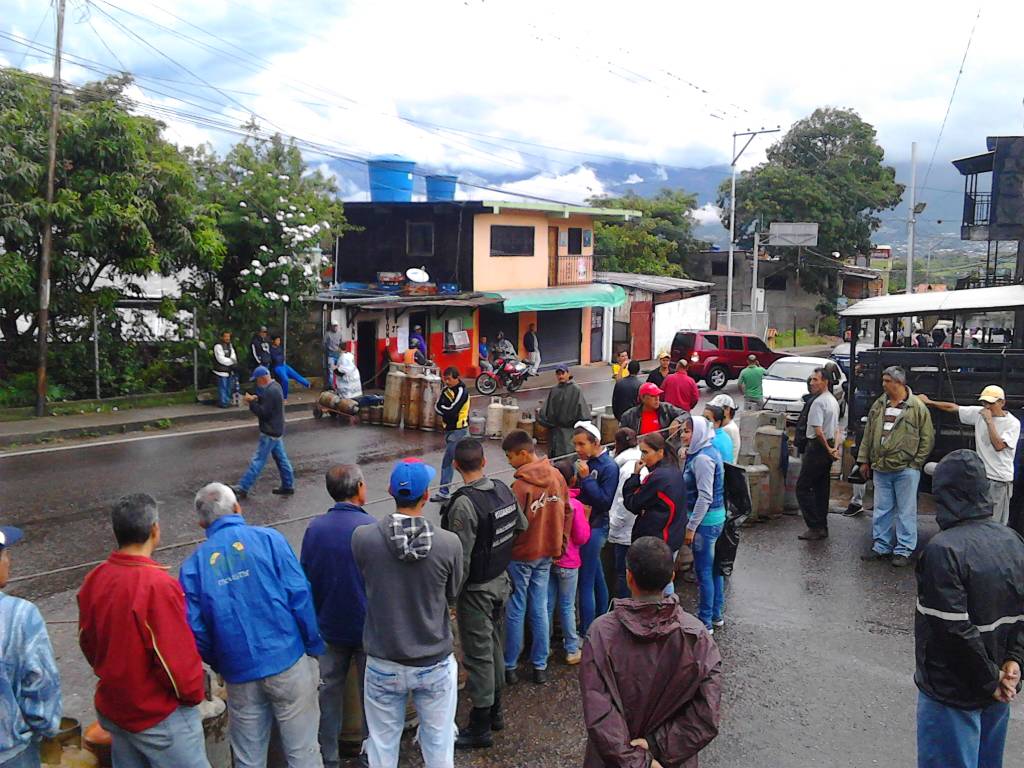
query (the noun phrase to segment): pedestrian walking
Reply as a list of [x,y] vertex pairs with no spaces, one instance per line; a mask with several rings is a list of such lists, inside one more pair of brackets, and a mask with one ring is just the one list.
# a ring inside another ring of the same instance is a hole
[[640,403],[624,413],[620,421],[620,426],[627,428],[640,435],[660,432],[663,436],[667,435],[670,425],[679,417],[688,418],[689,414],[682,409],[661,400],[663,392],[657,385],[647,382],[640,386],[638,393]]
[[960,406],[955,403],[934,401],[922,394],[918,396],[922,402],[941,411],[958,414],[960,423],[974,427],[975,437],[975,449],[983,461],[990,484],[990,493],[993,506],[993,518],[1004,525],[1009,523],[1010,502],[1013,492],[1015,457],[1021,430],[1020,421],[1005,409],[1005,394],[1002,388],[992,385],[984,388],[978,398],[979,406]]
[[580,684],[587,739],[583,768],[604,768],[608,766],[697,766],[697,754],[718,735],[721,691],[721,656],[714,641],[698,620],[684,611],[675,595],[663,596],[663,585],[673,577],[673,558],[668,546],[658,538],[642,537],[630,546],[627,561],[627,578],[632,598],[614,601],[612,611],[596,620],[584,645]]
[[935,467],[932,486],[940,530],[923,549],[917,567],[918,600],[915,621],[918,768],[994,768],[1001,766],[1010,714],[1009,704],[1019,693],[1024,650],[1024,542],[1018,534],[992,518],[987,467],[974,451],[958,450],[946,455]]
[[506,613],[506,636],[504,654],[506,683],[516,683],[518,661],[523,648],[525,622],[529,620],[532,637],[529,659],[534,683],[541,684],[548,682],[547,670],[550,642],[547,601],[552,560],[564,554],[572,522],[572,509],[568,502],[568,489],[564,479],[547,458],[537,454],[533,440],[525,431],[515,430],[505,437],[501,446],[510,464],[515,470],[512,490],[528,521],[528,528],[515,542],[508,571],[512,581],[512,591]]
[[810,397],[804,434],[806,445],[796,486],[796,495],[807,529],[797,538],[810,541],[828,538],[828,523],[832,464],[839,459],[838,440],[839,406],[829,387],[823,368],[815,368],[809,380]]
[[271,359],[271,369],[275,378],[281,386],[284,401],[288,399],[289,389],[289,380],[293,380],[306,388],[310,388],[311,384],[309,380],[304,377],[286,362],[282,336],[275,334],[272,338],[270,351]]
[[[358,685],[363,742],[369,736],[362,711],[365,653],[362,642],[366,610],[366,592],[364,582],[352,552],[352,536],[357,527],[377,523],[363,508],[366,503],[367,488],[361,469],[355,465],[337,465],[326,472],[326,490],[335,503],[325,514],[311,521],[302,539],[300,563],[309,582],[318,625],[327,648],[318,660],[321,684],[319,691],[320,720],[318,737],[324,768],[340,768],[339,739],[344,714],[343,703],[349,673],[355,676]],[[365,752],[360,758],[366,763]]]
[[538,415],[538,421],[549,428],[550,454],[552,459],[562,458],[573,454],[572,436],[575,425],[578,421],[591,419],[591,410],[579,386],[573,381],[567,366],[561,364],[555,368],[557,384],[549,393]]
[[869,411],[857,458],[864,480],[873,479],[875,492],[872,528],[873,545],[861,558],[867,561],[891,558],[893,567],[906,567],[917,545],[917,490],[921,471],[934,445],[934,430],[928,407],[907,387],[905,370],[898,366],[890,366],[883,371],[882,382],[884,393],[876,399]]
[[23,539],[23,532],[14,526],[0,526],[0,768],[38,768],[40,764],[40,742],[59,733],[62,711],[60,677],[44,621],[37,607],[29,601],[2,592],[8,583],[11,564],[10,549]]
[[688,374],[688,361],[682,357],[676,364],[676,370],[666,378],[664,384],[664,400],[682,410],[688,412],[696,406],[699,400],[699,390],[696,381]]
[[618,421],[624,413],[638,404],[639,398],[639,393],[642,383],[639,378],[640,366],[639,361],[631,361],[628,365],[629,376],[616,382],[613,389],[612,400],[612,406],[613,414]]
[[484,476],[486,461],[481,443],[466,436],[455,445],[454,464],[464,483],[442,511],[442,527],[458,536],[462,547],[462,577],[457,587],[456,615],[467,678],[466,692],[472,704],[468,725],[460,729],[455,748],[474,748],[489,747],[493,744],[492,731],[503,729],[504,723],[500,695],[504,684],[504,612],[512,586],[507,571],[516,537],[527,528],[527,521],[512,492],[504,483]]
[[181,587],[152,556],[161,539],[156,499],[142,493],[124,496],[112,507],[111,522],[118,549],[86,576],[77,596],[79,612],[79,645],[98,679],[94,701],[101,726],[111,734],[113,763],[120,768],[210,768],[206,754],[204,733],[198,706],[204,698],[204,674],[196,641],[186,619],[186,600]]
[[724,491],[724,469],[721,457],[711,443],[714,429],[704,417],[695,417],[683,427],[683,443],[686,448],[686,460],[683,475],[686,492],[686,507],[688,514],[684,544],[692,546],[694,559],[693,564],[698,587],[698,617],[710,632],[724,624],[724,576],[714,568],[715,544],[722,532],[726,518]]
[[183,562],[178,575],[186,596],[189,622],[203,660],[226,681],[230,740],[236,768],[265,768],[271,728],[275,721],[289,768],[322,768],[318,737],[320,714],[318,701],[319,669],[315,658],[325,652],[310,587],[296,555],[283,535],[274,529],[247,525],[232,489],[220,483],[211,483],[198,490],[194,500],[199,526],[206,531],[206,540]]
[[232,345],[232,334],[228,331],[223,331],[218,342],[214,345],[212,369],[216,379],[218,391],[218,407],[223,408],[228,408],[237,396],[239,385],[237,355]]
[[572,520],[566,546],[565,554],[553,563],[549,582],[548,601],[549,626],[553,629],[556,611],[562,631],[566,663],[571,666],[579,664],[582,656],[580,634],[586,634],[586,628],[578,631],[576,610],[577,592],[581,562],[580,548],[588,542],[592,534],[586,508],[579,498],[581,490],[575,486],[578,479],[574,462],[567,458],[555,463],[555,467],[562,475],[569,487],[568,503],[572,510]]
[[253,379],[256,385],[257,393],[245,393],[244,400],[251,412],[257,416],[259,424],[259,438],[257,447],[246,472],[233,490],[237,498],[245,499],[261,473],[269,458],[273,457],[280,474],[281,486],[272,490],[273,495],[294,495],[294,472],[286,452],[283,439],[285,427],[283,393],[279,384],[273,380],[268,369],[262,365],[253,370]]
[[265,367],[271,365],[270,348],[270,338],[267,326],[261,326],[256,334],[254,334],[250,343],[249,352],[249,357],[250,369],[253,370],[261,366]]
[[723,462],[732,463],[734,450],[731,436],[723,429],[723,423],[725,418],[724,411],[720,406],[708,404],[703,413],[703,417],[709,421],[714,430],[712,445],[718,452]]
[[436,470],[416,459],[406,459],[393,466],[388,489],[395,502],[395,511],[372,526],[360,526],[353,535],[352,549],[366,585],[367,607],[364,642],[367,658],[364,699],[369,735],[366,747],[371,768],[397,768],[400,742],[405,725],[405,713],[410,694],[419,719],[418,740],[426,768],[450,768],[454,765],[455,725],[458,673],[448,608],[455,605],[462,578],[463,550],[457,535],[436,527],[421,516]]
[[580,617],[581,631],[585,634],[596,616],[604,613],[609,603],[609,592],[604,573],[601,553],[609,535],[609,512],[618,490],[619,468],[612,457],[600,443],[600,430],[589,421],[582,421],[577,423],[573,436],[573,445],[576,451],[575,472],[578,479],[579,501],[591,508],[589,519],[590,537],[580,548],[579,587]]
[[751,354],[747,358],[748,364],[740,373],[738,381],[739,388],[744,397],[744,410],[761,410],[764,401],[763,390],[763,379],[767,371],[759,363],[755,355]]
[[435,411],[442,418],[445,442],[445,452],[442,460],[440,486],[436,494],[432,497],[430,501],[444,503],[450,497],[450,486],[453,476],[453,459],[456,446],[460,441],[468,436],[468,424],[470,397],[468,389],[461,379],[459,370],[455,366],[450,366],[443,371],[444,386],[435,405]]
[[326,371],[324,382],[328,381],[330,377],[330,373],[337,366],[342,350],[342,346],[343,336],[337,323],[332,323],[325,335],[323,341],[323,347]]
[[663,388],[665,379],[670,375],[671,369],[671,354],[666,350],[661,350],[658,355],[658,359],[659,367],[648,374],[646,381],[655,385],[659,388]]
[[[631,532],[633,542],[645,536],[655,536],[666,542],[674,553],[683,545],[686,529],[686,488],[674,454],[667,452],[667,440],[660,433],[652,433],[639,437],[639,449],[641,457],[631,468],[630,477],[625,481],[622,494],[625,508],[636,517]],[[645,478],[641,473],[645,468],[648,472]]]
[[526,353],[526,360],[529,365],[529,369],[530,375],[536,376],[539,372],[539,368],[541,361],[541,355],[540,346],[535,324],[530,324],[526,333],[523,338],[523,348]]
[[[608,542],[613,549],[616,579],[615,585],[609,585],[616,598],[626,598],[629,594],[625,579],[625,570],[626,554],[632,541],[632,530],[636,516],[626,508],[623,499],[623,491],[626,480],[632,475],[636,462],[640,461],[642,455],[638,446],[636,433],[631,429],[620,427],[615,434],[615,450],[614,459],[618,469],[618,481],[615,499],[609,511],[609,529]],[[642,469],[641,480],[646,476]]]
[[[724,417],[720,428],[731,438],[733,449],[732,463],[738,463],[741,446],[741,434],[738,425],[735,420],[736,410],[736,404],[731,396],[723,393],[715,396],[708,404],[722,408]],[[729,459],[723,457],[724,460],[729,461]]]

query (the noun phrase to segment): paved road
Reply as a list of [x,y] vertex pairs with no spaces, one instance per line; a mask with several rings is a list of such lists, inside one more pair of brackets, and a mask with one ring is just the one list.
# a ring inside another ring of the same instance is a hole
[[[728,627],[718,635],[726,664],[723,732],[701,761],[703,766],[834,766],[907,765],[913,764],[913,573],[860,563],[856,556],[869,539],[867,519],[836,519],[830,540],[805,547],[794,538],[802,527],[794,517],[745,531],[737,571],[729,586]],[[12,552],[14,577],[105,557],[114,544],[106,518],[110,503],[125,492],[146,491],[160,499],[164,544],[187,542],[201,536],[190,507],[194,491],[209,480],[236,481],[254,445],[253,426],[189,434],[167,434],[0,458],[0,513],[4,522],[24,526],[29,540]],[[348,428],[308,419],[291,424],[286,442],[297,471],[298,494],[285,500],[269,494],[276,481],[271,464],[243,511],[252,523],[267,523],[319,513],[330,505],[320,477],[329,463],[356,462],[365,470],[372,500],[384,498],[388,468],[395,459],[412,454],[438,465],[441,453],[440,435],[369,427]],[[542,694],[526,683],[508,692],[510,724],[493,753],[459,757],[459,765],[558,766],[578,764],[584,737],[573,671],[556,662],[554,681]],[[66,709],[70,715],[91,720],[92,677],[76,646],[74,595],[84,570],[11,584],[10,592],[37,599],[48,621],[64,679]],[[589,401],[597,406],[610,401],[611,381],[583,385]],[[1015,708],[1008,755],[1021,755],[1024,747],[1020,708]],[[486,442],[489,471],[508,470],[496,441]],[[161,553],[160,559],[174,570],[192,547],[186,546]],[[305,521],[281,526],[293,545],[300,543]],[[932,518],[921,517],[925,536],[935,532]],[[681,593],[687,607],[696,603],[690,586]],[[544,395],[544,391],[521,393],[527,403]],[[378,502],[369,511],[385,515],[390,506]]]

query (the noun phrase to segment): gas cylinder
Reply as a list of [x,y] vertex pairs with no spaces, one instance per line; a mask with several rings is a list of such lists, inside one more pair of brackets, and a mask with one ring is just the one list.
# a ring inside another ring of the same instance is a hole
[[500,397],[493,397],[488,407],[486,419],[485,430],[488,437],[494,439],[500,439],[502,434],[504,411],[503,405]]
[[435,369],[428,369],[425,375],[422,392],[422,401],[420,429],[426,431],[435,431],[438,427],[438,415],[435,410],[435,406],[439,397],[441,380]]
[[423,392],[425,380],[425,375],[420,367],[414,366],[408,376],[409,388],[408,404],[406,413],[404,427],[412,429],[416,429],[420,427],[423,416]]
[[535,432],[536,421],[532,414],[527,413],[520,415],[516,428],[525,432],[532,437],[534,436]]
[[790,456],[788,460],[788,466],[785,477],[783,509],[784,513],[794,515],[798,513],[799,509],[799,504],[796,493],[796,487],[802,464],[802,458],[799,456]]
[[535,424],[534,427],[534,435],[535,439],[538,444],[544,444],[548,443],[549,435],[549,428],[541,423],[539,416],[544,404],[543,400],[539,401],[534,413]]
[[402,423],[407,425],[409,419],[411,376],[413,372],[417,369],[417,366],[411,365],[405,365],[406,378],[402,381],[401,400],[401,407]]
[[521,411],[517,399],[509,397],[505,399],[503,403],[502,430],[502,435],[507,435],[516,429],[520,418]]
[[318,402],[321,407],[334,410],[339,410],[339,405],[342,399],[339,395],[332,391],[326,391],[321,393],[318,399]]
[[383,423],[384,405],[374,405],[369,407],[369,423],[375,425],[379,425]]
[[384,407],[382,415],[382,424],[394,427],[401,423],[403,413],[402,402],[402,393],[405,386],[406,374],[399,365],[391,364],[386,378]]
[[471,437],[482,438],[486,435],[486,421],[485,417],[480,415],[479,411],[474,411],[470,414],[469,421],[469,433]]

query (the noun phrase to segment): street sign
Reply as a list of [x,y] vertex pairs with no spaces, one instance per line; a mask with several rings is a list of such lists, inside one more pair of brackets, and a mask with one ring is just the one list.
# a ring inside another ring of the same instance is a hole
[[770,224],[769,240],[768,244],[772,246],[816,246],[818,239],[818,223],[786,223],[774,222]]

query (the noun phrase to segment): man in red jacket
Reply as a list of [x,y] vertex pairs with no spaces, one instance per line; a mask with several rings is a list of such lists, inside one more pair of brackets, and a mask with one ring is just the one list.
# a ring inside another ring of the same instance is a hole
[[695,407],[699,400],[699,390],[696,381],[688,374],[688,361],[682,357],[677,363],[675,372],[666,377],[662,386],[664,393],[664,401],[684,410],[689,411]]
[[112,525],[119,549],[110,555],[107,561],[88,574],[78,594],[80,648],[99,679],[94,702],[102,726],[111,733],[114,765],[131,768],[209,768],[201,720],[197,707],[204,697],[203,668],[194,637],[186,619],[184,594],[178,583],[150,556],[161,540],[156,501],[146,493],[122,497],[112,509]]
[[697,753],[718,735],[721,686],[720,677],[721,657],[716,645],[702,623],[682,609],[675,595],[663,596],[664,585],[672,579],[673,559],[668,544],[654,537],[642,537],[633,542],[627,554],[626,579],[633,598],[613,601],[613,610],[592,622],[584,648],[580,677],[585,722],[588,738],[583,768],[670,766],[697,768]]

